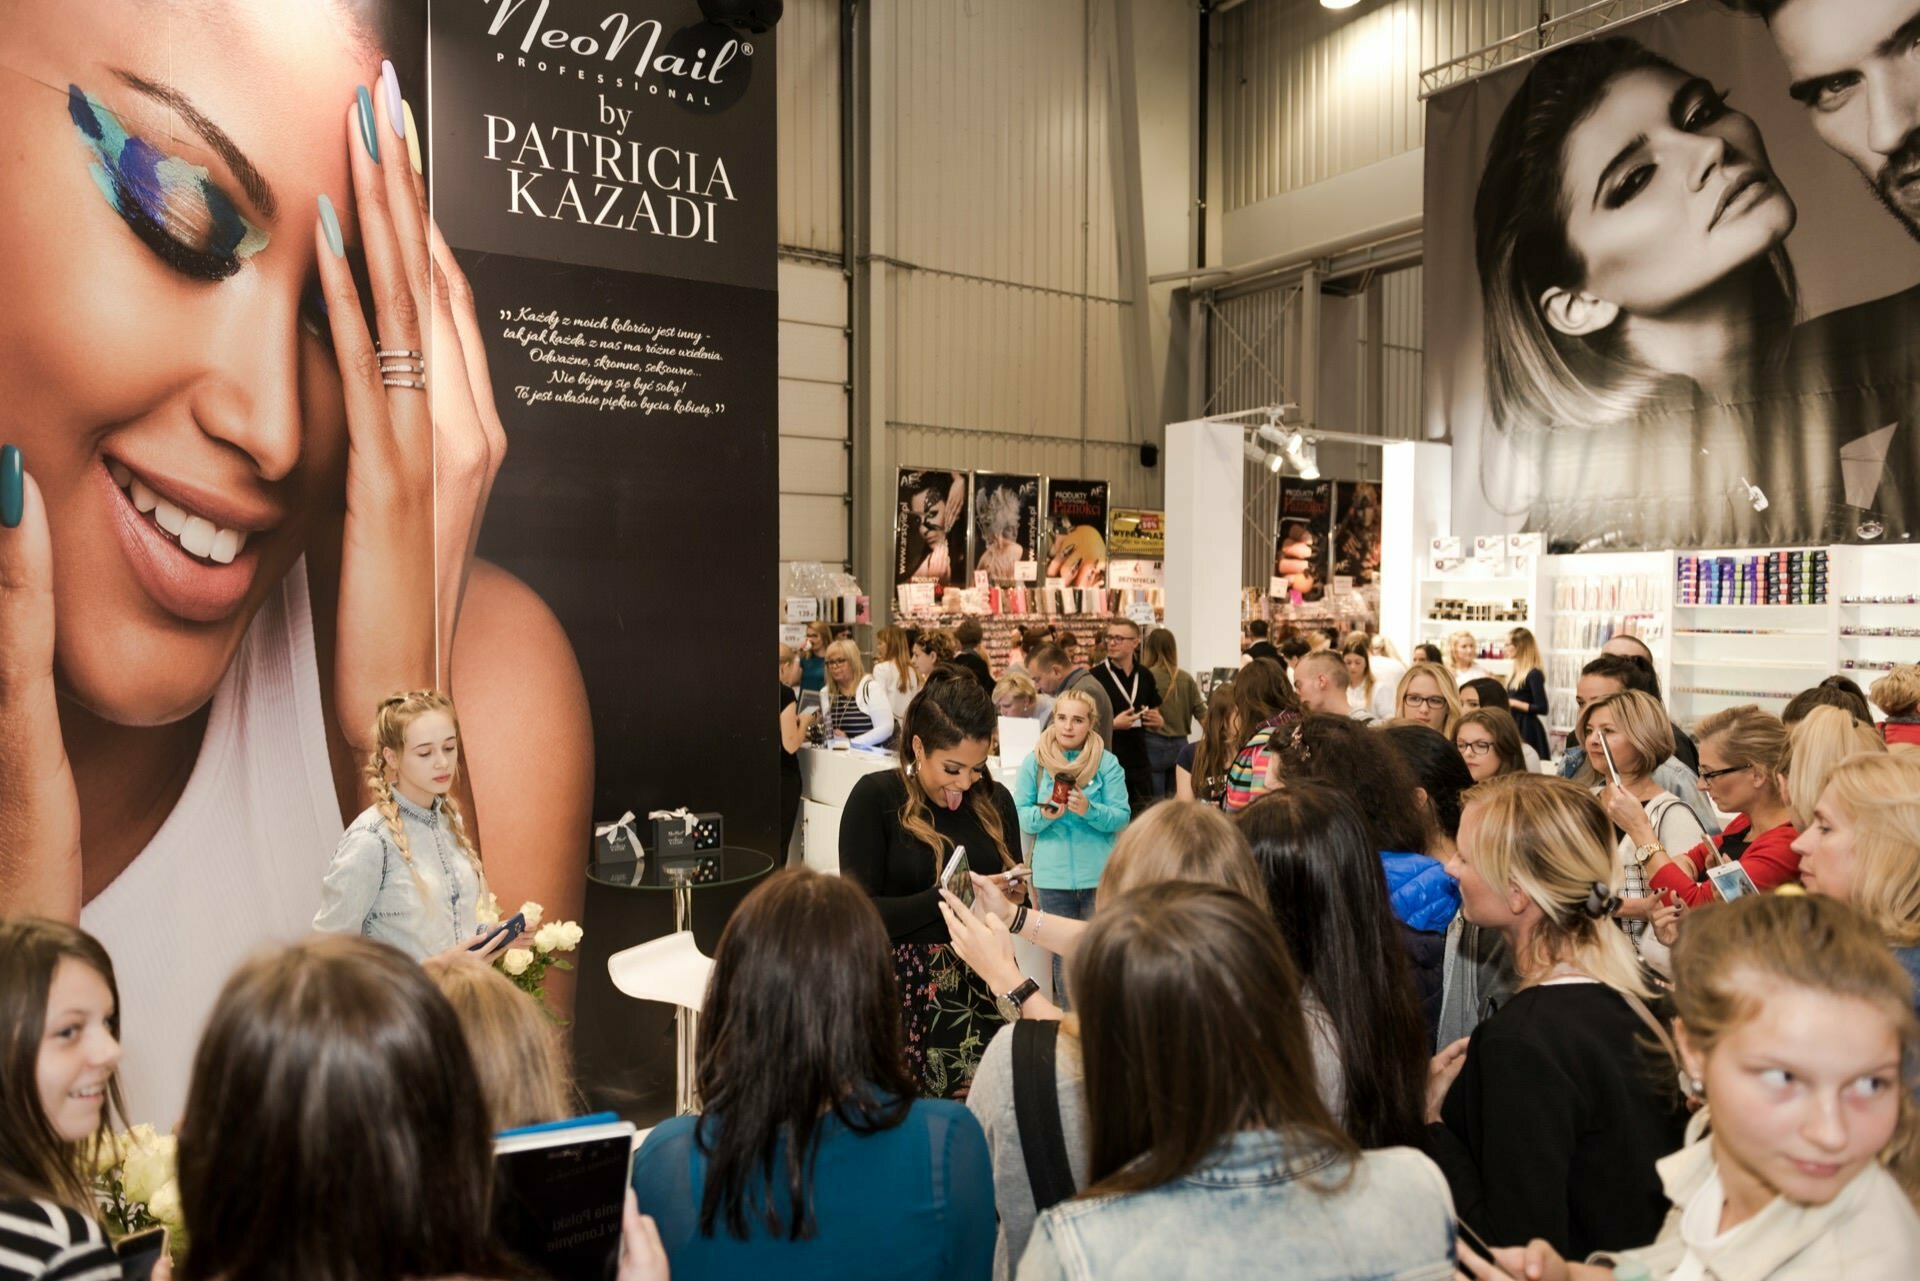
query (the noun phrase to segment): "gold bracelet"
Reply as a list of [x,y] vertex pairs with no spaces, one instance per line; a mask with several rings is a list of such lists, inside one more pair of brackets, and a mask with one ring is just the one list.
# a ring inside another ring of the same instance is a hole
[[1665,856],[1667,852],[1663,844],[1657,839],[1646,844],[1638,846],[1638,850],[1640,857],[1639,861],[1643,864],[1651,860],[1655,853]]

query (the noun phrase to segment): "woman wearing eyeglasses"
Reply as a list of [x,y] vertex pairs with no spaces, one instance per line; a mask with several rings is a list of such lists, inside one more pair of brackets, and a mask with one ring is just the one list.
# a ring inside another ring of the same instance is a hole
[[1451,737],[1476,784],[1502,774],[1526,772],[1523,745],[1513,718],[1502,710],[1483,708],[1466,712],[1455,726]]
[[[1714,902],[1715,890],[1705,876],[1707,867],[1737,860],[1761,892],[1799,882],[1799,857],[1791,846],[1799,835],[1782,795],[1777,765],[1786,750],[1787,733],[1781,720],[1750,704],[1710,714],[1699,723],[1700,788],[1720,811],[1737,814],[1721,833],[1675,856],[1657,846],[1647,868],[1649,884],[1656,894],[1666,890],[1689,908]],[[1650,826],[1643,816],[1623,829],[1637,844],[1655,842]]]
[[1461,713],[1459,695],[1454,680],[1445,667],[1436,662],[1421,662],[1414,663],[1402,676],[1396,692],[1396,717],[1425,725],[1447,735]]

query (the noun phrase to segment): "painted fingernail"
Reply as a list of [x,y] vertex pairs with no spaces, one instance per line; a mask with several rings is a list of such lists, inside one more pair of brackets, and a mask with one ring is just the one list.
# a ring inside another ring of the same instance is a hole
[[390,124],[397,138],[405,138],[408,132],[403,113],[403,100],[397,78],[397,74],[390,60],[382,60],[381,79],[384,96],[384,101]]
[[401,113],[404,120],[405,138],[410,164],[415,174],[423,174],[423,164],[418,138],[418,128],[411,110],[410,103],[403,99],[401,105]]
[[15,528],[22,522],[24,511],[24,475],[21,451],[14,445],[8,444],[0,447],[0,527]]
[[365,85],[358,85],[356,91],[359,124],[363,143],[370,158],[376,164],[381,163],[371,97]]
[[324,235],[329,247],[336,257],[344,257],[344,244],[340,224],[332,202],[325,193],[320,193],[317,201],[319,215]]

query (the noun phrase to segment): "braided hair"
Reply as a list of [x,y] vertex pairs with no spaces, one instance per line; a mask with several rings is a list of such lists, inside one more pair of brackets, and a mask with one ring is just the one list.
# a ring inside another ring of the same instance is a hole
[[[369,791],[424,903],[428,893],[415,864],[391,777],[387,754],[390,750],[396,758],[404,752],[407,728],[421,715],[435,711],[445,713],[453,723],[456,739],[459,733],[457,715],[450,699],[436,690],[418,690],[394,695],[382,701],[375,714],[371,738],[373,745],[363,768]],[[448,819],[451,832],[476,874],[484,896],[486,880],[480,856],[468,833],[461,807],[450,791],[440,798],[440,810]]]

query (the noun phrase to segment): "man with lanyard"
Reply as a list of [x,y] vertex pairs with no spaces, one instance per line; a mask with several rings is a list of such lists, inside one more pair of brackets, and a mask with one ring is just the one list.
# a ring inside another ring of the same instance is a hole
[[1110,621],[1105,635],[1107,658],[1091,672],[1108,694],[1114,711],[1112,749],[1125,773],[1132,812],[1136,817],[1154,800],[1147,748],[1147,731],[1163,723],[1157,709],[1161,700],[1154,676],[1135,662],[1141,638],[1139,625],[1125,618]]

